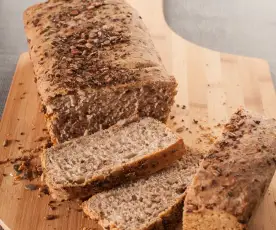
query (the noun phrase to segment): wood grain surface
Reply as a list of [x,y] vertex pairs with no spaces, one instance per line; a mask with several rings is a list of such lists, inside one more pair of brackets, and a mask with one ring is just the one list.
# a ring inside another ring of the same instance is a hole
[[[223,54],[196,46],[182,39],[169,29],[163,17],[162,0],[147,1],[143,0],[128,0],[140,12],[151,33],[156,46],[168,71],[176,77],[179,84],[177,98],[171,114],[173,119],[169,119],[168,125],[175,130],[184,130],[179,132],[183,137],[187,145],[206,151],[213,142],[221,129],[216,124],[225,122],[233,112],[240,106],[262,113],[270,117],[276,117],[276,98],[268,64],[262,60]],[[63,204],[55,210],[51,210],[48,205],[50,198],[49,196],[38,197],[38,191],[28,191],[24,189],[24,182],[15,182],[9,174],[13,172],[12,165],[6,164],[0,166],[0,221],[5,229],[20,230],[46,230],[55,229],[59,230],[100,229],[79,211],[77,205],[68,202]],[[34,148],[40,144],[34,141],[39,137],[46,134],[42,131],[45,127],[42,115],[39,108],[39,101],[35,85],[31,62],[27,53],[21,55],[18,64],[0,125],[0,160],[17,157],[23,154],[17,149],[21,144],[25,149]],[[253,217],[250,230],[276,230],[276,207],[274,203],[276,199],[276,177],[273,181],[261,205]],[[45,220],[44,217],[48,214],[54,214],[59,216],[54,220]],[[7,147],[2,147],[2,142],[7,139],[12,140],[11,144]],[[16,138],[19,142],[15,142]]]

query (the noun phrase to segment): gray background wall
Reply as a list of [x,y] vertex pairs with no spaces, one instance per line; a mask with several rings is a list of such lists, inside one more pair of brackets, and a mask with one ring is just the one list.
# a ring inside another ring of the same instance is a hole
[[271,71],[276,85],[276,1],[274,0],[221,0],[164,0],[165,7],[165,16],[167,21],[171,28],[184,38],[201,46],[207,47],[218,51],[241,55],[257,57],[265,59],[270,63]]
[[[276,39],[276,2],[273,0],[230,0],[164,0],[165,8],[164,13],[169,25],[179,34],[186,39],[202,46],[223,52],[263,58],[269,61],[274,79],[276,83],[276,47],[275,43]],[[24,35],[22,19],[22,13],[27,7],[41,1],[39,0],[0,0],[0,99],[0,117],[4,106],[9,88],[19,54],[27,50],[26,40]],[[140,0],[144,2],[149,0]]]

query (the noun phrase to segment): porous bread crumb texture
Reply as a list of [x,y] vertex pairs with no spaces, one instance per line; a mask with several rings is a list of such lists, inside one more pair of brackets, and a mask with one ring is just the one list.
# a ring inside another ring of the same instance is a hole
[[119,120],[135,114],[153,117],[162,121],[166,120],[174,100],[177,85],[175,79],[167,74],[156,51],[148,31],[136,11],[122,0],[97,0],[93,1],[72,0],[68,1],[51,1],[35,5],[26,10],[24,14],[25,29],[28,41],[39,93],[47,120],[47,126],[54,141],[60,143],[72,138],[95,132],[102,128],[106,128],[114,124]]
[[[53,192],[60,196],[64,193],[71,193],[70,198],[73,196],[83,196],[91,195],[94,191],[93,187],[102,187],[109,186],[106,180],[112,180],[110,183],[120,183],[124,176],[128,175],[130,179],[137,176],[146,174],[147,175],[163,168],[182,156],[185,151],[183,141],[162,123],[151,118],[145,118],[137,122],[131,123],[123,127],[119,125],[112,127],[109,129],[100,131],[90,136],[78,138],[47,150],[42,158],[43,165],[47,183]],[[82,188],[89,184],[88,188]],[[106,181],[107,185],[104,185],[104,181]],[[59,190],[61,194],[57,194]]]
[[185,219],[183,222],[183,230],[247,230],[246,226],[238,222],[236,218],[230,214],[222,211],[221,212],[217,212],[212,210],[205,210],[204,212],[196,213],[191,213],[185,217]]
[[[233,216],[237,223],[246,226],[250,219],[254,211],[262,199],[267,189],[274,174],[276,166],[276,123],[275,119],[267,119],[249,112],[243,109],[239,109],[231,118],[230,122],[225,125],[225,129],[222,136],[204,159],[187,192],[187,196],[185,200],[184,215],[185,230],[197,229],[204,230],[204,220],[208,224],[211,222],[209,216],[205,216],[206,212],[212,210],[212,218],[215,219],[213,215],[226,215]],[[226,224],[222,222],[224,219],[220,221],[214,222],[211,229],[219,229],[218,226]],[[190,220],[193,219],[193,221],[186,222],[186,219]],[[202,221],[197,226],[197,221]],[[242,228],[232,228],[234,229],[243,229]]]
[[[54,141],[59,143],[72,138],[92,134],[101,129],[105,129],[118,122],[119,120],[128,118],[137,115],[141,117],[151,117],[166,122],[171,107],[167,104],[173,104],[173,98],[171,93],[176,88],[173,83],[170,87],[168,84],[160,83],[151,84],[136,86],[126,86],[110,90],[108,89],[91,94],[83,95],[69,95],[63,96],[63,101],[56,97],[55,103],[47,105],[48,111],[53,111],[53,116],[47,117],[48,123],[48,128],[54,137],[58,137],[58,140]],[[54,111],[59,111],[58,113],[54,113]]]
[[141,179],[134,183],[125,184],[119,187],[106,192],[100,193],[93,196],[86,202],[83,205],[85,213],[98,222],[105,229],[135,230],[164,229],[171,229],[175,230],[177,224],[181,219],[184,195],[187,186],[190,182],[198,166],[200,155],[188,151],[183,157],[183,158],[174,163],[172,167],[163,170],[153,175],[146,179]]

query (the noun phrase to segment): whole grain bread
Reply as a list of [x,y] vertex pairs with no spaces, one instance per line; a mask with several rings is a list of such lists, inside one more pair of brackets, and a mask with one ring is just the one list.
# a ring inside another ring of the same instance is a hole
[[177,225],[181,220],[182,214],[183,202],[187,185],[189,184],[198,166],[201,155],[192,151],[187,150],[186,154],[179,160],[170,167],[159,172],[145,179],[141,179],[133,183],[129,183],[105,192],[94,195],[87,201],[83,203],[83,208],[85,213],[100,224],[104,229],[115,230],[149,230],[158,229],[175,230]]
[[262,199],[267,189],[274,174],[276,165],[276,123],[275,119],[266,119],[258,115],[253,114],[243,109],[239,109],[232,117],[229,123],[225,125],[225,129],[222,137],[214,146],[210,151],[201,164],[190,186],[187,191],[184,208],[184,216],[183,220],[184,230],[242,230],[247,229],[247,225],[254,211]]
[[185,153],[185,148],[182,139],[175,134],[162,123],[152,118],[145,118],[137,122],[123,125],[116,125],[108,129],[97,132],[89,136],[78,138],[74,140],[66,142],[50,149],[45,152],[42,157],[42,163],[46,182],[54,199],[63,200],[81,198],[86,198],[98,192],[115,186],[121,183],[151,174],[170,165]]
[[107,128],[121,120],[137,114],[142,117],[150,116],[161,121],[166,121],[176,93],[177,84],[174,77],[168,75],[154,46],[150,36],[141,18],[134,9],[122,0],[80,0],[52,1],[35,5],[27,9],[24,14],[25,31],[28,39],[30,54],[32,60],[38,88],[42,104],[42,110],[45,114],[48,129],[54,143],[61,143],[72,138],[94,133],[101,129]]

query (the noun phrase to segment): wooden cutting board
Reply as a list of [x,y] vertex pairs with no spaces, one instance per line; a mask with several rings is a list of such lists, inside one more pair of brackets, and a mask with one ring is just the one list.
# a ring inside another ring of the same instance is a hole
[[[151,33],[156,46],[168,71],[176,77],[179,84],[178,93],[175,106],[173,107],[172,116],[176,117],[168,121],[169,126],[175,130],[179,128],[184,130],[181,134],[187,144],[202,150],[206,150],[214,140],[216,135],[220,130],[215,125],[226,121],[231,113],[238,107],[242,105],[249,109],[265,114],[270,117],[276,117],[276,102],[275,92],[267,62],[262,60],[219,53],[197,46],[186,41],[171,31],[164,20],[162,4],[162,0],[128,0],[140,12]],[[13,172],[12,165],[0,165],[0,223],[5,229],[20,230],[42,230],[49,229],[66,230],[91,229],[99,229],[93,222],[86,218],[69,203],[64,203],[56,210],[51,210],[47,204],[50,199],[47,195],[39,199],[38,192],[25,191],[23,182],[14,183],[12,176],[2,176]],[[21,143],[25,149],[37,147],[38,143],[33,141],[44,135],[43,130],[45,126],[42,115],[39,110],[39,100],[36,91],[31,63],[28,54],[24,53],[20,56],[0,126],[0,141],[7,139],[13,140],[11,144],[7,147],[0,146],[0,161],[22,155],[18,149]],[[252,219],[251,230],[276,230],[276,224],[276,182],[275,176],[261,205]],[[45,220],[44,217],[48,214],[58,214],[58,220]],[[19,142],[14,142],[16,138]]]

